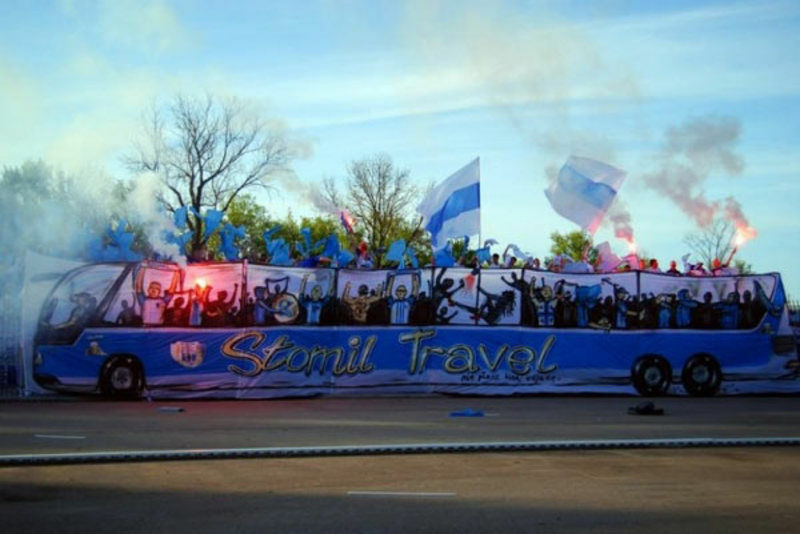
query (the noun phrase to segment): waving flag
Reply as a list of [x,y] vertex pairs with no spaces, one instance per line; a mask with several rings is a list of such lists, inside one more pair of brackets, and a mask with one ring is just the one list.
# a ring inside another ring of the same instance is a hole
[[207,209],[204,216],[202,218],[205,224],[204,234],[204,238],[208,239],[220,225],[221,222],[224,215],[223,211],[212,209]]
[[423,215],[423,227],[430,232],[433,248],[440,248],[448,238],[480,234],[480,182],[479,157],[471,162],[438,185],[431,191],[418,207],[417,211]]
[[346,210],[340,210],[340,220],[347,234],[352,234],[354,229],[355,220],[351,214]]
[[593,234],[613,201],[626,176],[624,171],[602,162],[586,158],[571,156],[559,172],[557,181],[544,191],[554,210],[564,217],[576,223]]

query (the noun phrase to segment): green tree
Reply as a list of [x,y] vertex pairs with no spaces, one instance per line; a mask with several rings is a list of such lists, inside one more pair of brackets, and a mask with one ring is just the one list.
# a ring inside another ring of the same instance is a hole
[[754,272],[751,264],[741,259],[736,259],[734,262],[734,267],[738,270],[739,274],[753,274]]
[[551,244],[550,251],[554,254],[570,257],[574,261],[581,261],[586,254],[590,262],[594,262],[597,257],[597,250],[592,245],[592,237],[585,231],[576,231],[578,230],[563,234],[558,232],[554,232],[550,234]]
[[[269,217],[264,207],[250,194],[241,195],[232,203],[226,214],[226,220],[235,226],[245,226],[245,238],[237,240],[236,244],[240,251],[243,258],[253,261],[262,261],[266,259],[266,245],[263,236],[264,232],[279,225],[280,229],[272,238],[282,238],[292,245],[293,251],[297,249],[296,244],[304,239],[301,230],[307,227],[311,232],[312,242],[315,243],[333,234],[337,235],[342,248],[351,248],[352,244],[345,234],[339,222],[330,216],[301,217],[298,222],[290,212],[282,219]],[[214,237],[208,241],[208,250],[214,257],[218,256],[219,239]]]
[[390,244],[405,235],[410,238],[415,226],[411,212],[412,206],[416,205],[418,190],[410,179],[410,171],[396,168],[391,158],[385,154],[380,154],[351,162],[348,167],[344,193],[340,192],[332,179],[325,180],[323,197],[329,205],[338,208],[346,208],[356,219],[357,228],[362,231],[377,266],[382,265],[385,252]]
[[[278,223],[270,219],[264,207],[256,201],[252,195],[242,194],[232,202],[226,213],[227,221],[236,226],[245,226],[245,238],[236,241],[243,258],[253,261],[263,259],[265,254],[265,244],[263,236],[264,232]],[[209,250],[216,255],[218,246],[217,239],[213,243],[209,243]]]

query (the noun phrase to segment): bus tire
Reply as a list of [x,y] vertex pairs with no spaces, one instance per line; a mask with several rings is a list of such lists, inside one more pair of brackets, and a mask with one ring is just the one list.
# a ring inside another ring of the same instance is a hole
[[638,393],[643,396],[658,396],[666,394],[672,380],[672,370],[668,361],[664,358],[658,355],[646,355],[637,359],[632,368],[631,372],[631,376],[633,384]]
[[722,379],[722,373],[719,364],[715,358],[708,354],[697,354],[688,359],[682,370],[682,385],[689,395],[696,396],[712,396],[717,393],[720,387]]
[[144,385],[144,378],[141,364],[137,358],[129,355],[123,356],[116,356],[109,359],[104,366],[101,374],[100,385],[100,391],[102,395],[108,398],[119,399],[134,399],[139,397]]

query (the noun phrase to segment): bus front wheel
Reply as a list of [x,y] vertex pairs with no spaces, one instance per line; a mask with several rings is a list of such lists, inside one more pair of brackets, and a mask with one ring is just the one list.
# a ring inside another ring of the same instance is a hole
[[631,374],[634,387],[642,396],[657,396],[665,394],[671,382],[672,374],[672,370],[668,361],[663,357],[656,355],[648,355],[637,359],[632,368]]
[[719,390],[722,379],[722,375],[720,367],[717,361],[713,356],[706,354],[698,354],[691,357],[686,363],[683,368],[682,375],[682,383],[686,392],[693,396],[712,396]]
[[119,356],[111,359],[105,365],[101,376],[100,387],[100,391],[105,397],[112,398],[138,398],[143,388],[143,376],[140,363],[134,356]]

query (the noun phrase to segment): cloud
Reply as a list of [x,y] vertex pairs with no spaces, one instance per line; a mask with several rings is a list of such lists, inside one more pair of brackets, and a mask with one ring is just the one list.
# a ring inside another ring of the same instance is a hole
[[0,53],[0,118],[0,137],[3,141],[0,145],[0,162],[7,164],[18,160],[17,155],[24,151],[25,147],[40,142],[32,125],[42,123],[42,94],[36,80],[28,76],[22,67],[7,59]]
[[182,25],[176,12],[165,2],[161,0],[138,1],[134,0],[105,0],[99,4],[98,20],[100,31],[107,41],[145,52],[165,52],[184,51],[196,42],[194,35]]
[[79,34],[97,36],[106,45],[125,48],[139,53],[154,54],[186,51],[198,43],[196,35],[184,26],[177,13],[165,0],[101,0],[97,2],[83,2],[79,0],[59,0],[57,5],[62,14],[70,18],[73,25],[79,30]]
[[747,226],[747,220],[733,196],[726,198],[724,207],[719,201],[709,199],[706,192],[706,185],[712,173],[732,177],[740,176],[744,168],[744,158],[737,152],[741,129],[740,122],[736,118],[710,115],[688,119],[681,124],[667,128],[662,149],[655,159],[658,165],[657,169],[642,176],[644,184],[653,191],[668,198],[700,227],[708,227],[719,213],[724,211],[725,216],[736,223]]

